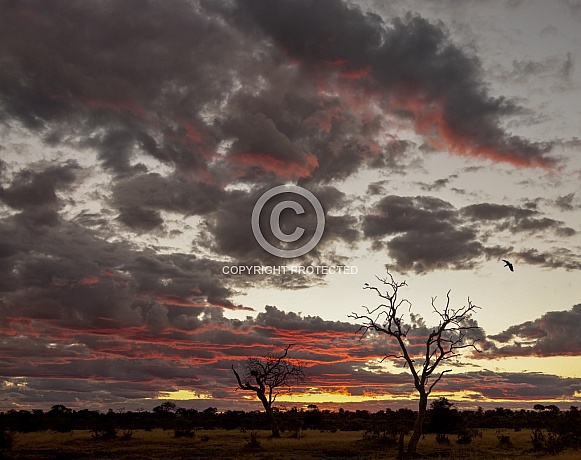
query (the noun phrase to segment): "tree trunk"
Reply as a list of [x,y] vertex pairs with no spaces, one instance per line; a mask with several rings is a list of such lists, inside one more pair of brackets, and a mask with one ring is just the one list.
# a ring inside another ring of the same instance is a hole
[[280,436],[280,431],[272,409],[265,395],[263,394],[258,394],[257,396],[261,401],[265,409],[268,421],[271,427],[272,433],[272,437],[279,438]]
[[397,459],[401,460],[405,459],[404,444],[404,442],[405,430],[402,429],[399,434],[398,446],[398,450]]
[[422,434],[423,423],[426,415],[427,407],[428,395],[421,392],[420,397],[417,419],[416,419],[411,437],[408,443],[407,458],[412,458],[415,456],[418,443]]

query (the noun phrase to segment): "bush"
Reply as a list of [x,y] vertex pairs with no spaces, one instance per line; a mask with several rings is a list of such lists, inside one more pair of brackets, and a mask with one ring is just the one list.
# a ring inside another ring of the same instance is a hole
[[121,439],[125,441],[131,440],[133,437],[134,431],[131,429],[125,429],[127,430],[123,430],[122,434]]
[[506,435],[499,431],[497,431],[497,437],[499,444],[499,446],[505,449],[512,447],[512,442],[510,438],[510,436]]
[[303,432],[301,427],[299,426],[295,426],[289,430],[292,432],[290,433],[289,438],[299,439],[305,437],[305,435]]
[[533,450],[537,452],[543,451],[545,448],[545,442],[546,438],[545,435],[541,429],[535,428],[532,432],[531,437],[531,441],[533,446]]
[[99,439],[104,440],[113,439],[117,438],[118,434],[118,429],[114,426],[111,426],[103,428],[92,428],[92,437],[95,439]]
[[12,448],[15,438],[14,434],[10,431],[3,429],[5,428],[0,428],[0,452],[12,450],[10,449]]
[[448,445],[450,444],[450,440],[446,433],[437,433],[436,436],[436,443],[439,444],[443,444]]
[[466,445],[471,443],[474,436],[478,435],[477,434],[476,430],[471,430],[467,429],[458,433],[456,443],[460,445]]
[[261,448],[261,444],[258,431],[251,431],[249,437],[245,437],[246,443],[246,447],[250,449],[259,449]]
[[556,454],[560,452],[566,448],[567,444],[559,433],[549,430],[546,437],[545,450],[552,454]]
[[196,435],[194,429],[190,428],[185,428],[183,429],[175,429],[174,432],[174,437],[177,438],[192,438]]
[[385,446],[395,445],[397,438],[397,427],[390,425],[383,425],[383,426],[365,430],[363,434],[363,439],[367,440],[371,440]]

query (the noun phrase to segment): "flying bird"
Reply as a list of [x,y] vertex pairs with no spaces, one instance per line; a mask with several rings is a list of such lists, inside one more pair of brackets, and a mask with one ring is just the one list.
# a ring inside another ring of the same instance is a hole
[[511,272],[514,272],[514,269],[512,263],[511,264],[508,260],[502,259],[503,262],[505,262],[505,264],[504,266],[509,268]]

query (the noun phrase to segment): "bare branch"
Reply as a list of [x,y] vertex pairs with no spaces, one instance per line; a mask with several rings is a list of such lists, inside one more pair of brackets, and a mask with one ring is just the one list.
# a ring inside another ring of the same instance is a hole
[[364,288],[375,292],[384,302],[373,308],[364,307],[366,314],[352,313],[349,317],[361,322],[357,333],[361,333],[360,340],[370,331],[384,334],[395,340],[401,352],[400,354],[388,354],[381,361],[389,358],[404,359],[409,367],[413,377],[416,389],[421,393],[429,393],[449,370],[440,373],[437,378],[430,383],[431,377],[442,361],[450,359],[458,355],[459,350],[466,348],[472,348],[478,351],[475,340],[468,340],[467,332],[479,328],[466,322],[472,312],[479,307],[473,304],[469,298],[467,304],[458,309],[451,308],[450,289],[446,294],[445,306],[440,309],[436,307],[436,296],[431,299],[432,308],[439,318],[439,323],[427,337],[425,341],[425,347],[421,364],[416,364],[416,356],[410,353],[411,348],[406,336],[412,331],[411,325],[406,325],[401,310],[402,305],[408,305],[408,311],[411,311],[411,303],[406,299],[400,299],[400,288],[407,286],[406,282],[396,282],[389,270],[385,278],[376,277],[383,284],[383,288],[366,284]]
[[[414,385],[419,394],[419,409],[413,432],[409,442],[407,456],[413,458],[417,444],[421,436],[422,427],[426,412],[428,397],[434,388],[451,369],[446,369],[438,373],[434,374],[442,362],[456,357],[463,348],[472,348],[479,351],[476,345],[477,339],[469,339],[469,332],[480,328],[470,321],[470,314],[478,308],[469,299],[467,304],[457,309],[451,307],[450,289],[447,293],[444,307],[440,309],[436,307],[436,296],[431,299],[432,308],[438,318],[438,324],[425,339],[425,348],[418,353],[413,342],[409,341],[408,334],[416,330],[415,324],[425,328],[424,320],[418,321],[418,316],[411,314],[411,324],[406,325],[401,309],[405,304],[411,313],[411,303],[406,299],[399,299],[400,288],[408,285],[404,282],[396,282],[388,270],[386,278],[376,278],[384,285],[379,287],[365,284],[364,288],[375,292],[382,300],[381,304],[373,308],[364,307],[365,314],[352,313],[349,317],[361,322],[357,333],[361,335],[360,340],[370,331],[384,334],[395,341],[401,353],[397,354],[387,354],[381,361],[389,358],[404,359],[413,377]],[[433,374],[438,376],[432,380]]]

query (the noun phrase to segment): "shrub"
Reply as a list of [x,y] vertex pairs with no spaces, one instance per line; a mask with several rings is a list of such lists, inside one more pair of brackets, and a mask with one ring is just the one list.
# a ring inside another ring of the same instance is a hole
[[246,447],[250,449],[259,449],[261,448],[261,444],[258,431],[251,431],[249,437],[245,437],[246,443]]
[[499,446],[505,449],[512,447],[512,442],[510,438],[510,436],[503,434],[500,430],[498,431],[497,432],[497,437],[499,444]]
[[387,425],[387,424],[380,427],[365,430],[363,434],[363,439],[371,440],[379,444],[387,446],[396,444],[397,434],[397,429],[395,426]]
[[467,429],[458,433],[456,442],[460,445],[466,445],[471,443],[473,438],[478,433],[474,430]]
[[545,435],[541,429],[535,428],[532,432],[531,437],[531,441],[533,446],[533,450],[537,452],[542,451],[545,449],[545,442],[546,438]]
[[438,445],[439,444],[443,444],[448,445],[450,444],[450,440],[446,433],[437,433],[435,438]]
[[132,429],[124,429],[122,433],[121,439],[125,441],[131,440],[133,437],[133,435],[134,433]]
[[552,454],[556,454],[560,452],[565,449],[567,444],[561,435],[555,431],[549,430],[546,437],[545,449]]
[[190,428],[185,428],[183,429],[175,429],[174,432],[174,437],[177,438],[192,438],[196,435],[194,429]]
[[110,426],[102,428],[92,428],[92,437],[95,439],[99,439],[104,440],[113,439],[117,438],[118,434],[118,429],[114,426]]
[[0,453],[4,451],[8,451],[12,448],[14,441],[15,437],[13,433],[10,431],[3,429],[5,428],[0,428]]
[[305,435],[301,427],[297,426],[294,426],[294,427],[290,429],[291,434],[290,432],[289,438],[299,439],[305,437]]

